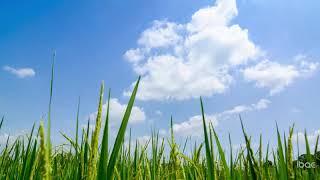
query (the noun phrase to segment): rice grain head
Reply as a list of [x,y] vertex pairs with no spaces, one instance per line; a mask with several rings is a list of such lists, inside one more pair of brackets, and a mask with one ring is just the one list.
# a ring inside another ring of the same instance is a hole
[[91,150],[88,165],[88,176],[89,180],[95,180],[97,175],[97,168],[98,150],[98,144],[101,125],[102,110],[103,102],[104,83],[105,82],[102,82],[100,90],[100,95],[99,99],[98,112],[97,114],[95,127],[94,131],[92,135],[91,144]]
[[51,167],[49,159],[49,151],[47,148],[45,141],[45,137],[43,121],[41,121],[40,124],[39,135],[40,133],[40,142],[39,159],[38,158],[41,171],[41,179],[45,180],[49,180],[51,179],[50,175]]

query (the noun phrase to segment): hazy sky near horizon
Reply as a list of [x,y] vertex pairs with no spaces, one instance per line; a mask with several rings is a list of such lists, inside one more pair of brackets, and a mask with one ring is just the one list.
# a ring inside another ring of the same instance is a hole
[[52,116],[53,139],[57,142],[64,141],[59,131],[74,135],[78,97],[81,97],[80,123],[85,125],[88,118],[94,119],[97,106],[99,86],[103,79],[107,88],[111,87],[111,130],[115,133],[120,122],[134,82],[141,75],[141,84],[129,124],[135,137],[145,141],[150,134],[151,128],[157,128],[164,137],[168,133],[170,116],[173,115],[175,135],[182,138],[189,137],[200,139],[202,134],[199,96],[203,97],[207,119],[212,121],[221,137],[225,140],[229,132],[232,136],[234,144],[239,144],[242,140],[238,115],[241,114],[248,132],[256,141],[261,132],[266,141],[272,141],[275,136],[275,121],[282,131],[286,131],[294,122],[297,133],[307,129],[313,139],[320,133],[319,111],[320,53],[320,26],[318,22],[320,2],[311,0],[268,0],[174,0],[102,1],[98,0],[86,1],[40,1],[34,0],[26,2],[20,1],[0,2],[0,116],[5,115],[4,129],[0,131],[0,142],[4,141],[9,134],[15,136],[28,131],[34,122],[38,123],[42,117],[46,118],[48,108],[51,64],[53,51],[56,51],[56,62],[53,97]]

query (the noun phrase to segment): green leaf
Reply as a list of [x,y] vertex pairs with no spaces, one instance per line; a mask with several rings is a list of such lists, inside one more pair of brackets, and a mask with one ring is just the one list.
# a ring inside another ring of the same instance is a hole
[[202,99],[200,96],[201,109],[203,125],[204,136],[205,140],[206,157],[206,160],[208,168],[207,175],[208,173],[208,178],[209,180],[213,180],[215,178],[213,177],[214,171],[214,163],[211,155],[210,146],[208,135],[206,124],[204,111]]
[[107,177],[108,157],[108,147],[109,129],[109,116],[110,102],[110,98],[111,90],[109,89],[108,97],[106,117],[104,130],[103,135],[102,143],[101,148],[100,158],[99,162],[98,179],[103,179],[106,177]]
[[109,161],[107,171],[107,175],[106,179],[110,180],[113,179],[114,174],[114,170],[115,166],[118,156],[125,134],[126,129],[130,116],[134,103],[138,88],[140,80],[140,77],[139,77],[134,88],[128,104],[123,118],[121,123],[120,128],[117,135],[114,145]]

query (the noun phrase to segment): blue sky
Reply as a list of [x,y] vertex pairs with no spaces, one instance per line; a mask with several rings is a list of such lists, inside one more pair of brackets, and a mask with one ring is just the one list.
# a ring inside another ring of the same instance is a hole
[[197,119],[200,112],[199,96],[203,97],[207,116],[216,126],[217,130],[224,140],[230,131],[236,145],[242,141],[238,114],[242,115],[247,131],[256,139],[261,132],[267,141],[273,141],[276,121],[282,131],[286,130],[295,122],[297,133],[307,129],[311,138],[319,134],[318,107],[320,101],[319,94],[319,79],[320,48],[318,44],[320,26],[317,22],[320,13],[317,9],[320,3],[312,0],[286,0],[282,1],[268,0],[221,0],[215,1],[201,0],[107,1],[34,1],[24,2],[16,1],[0,2],[0,115],[5,115],[6,120],[1,134],[2,138],[8,134],[15,136],[29,130],[34,122],[38,123],[41,117],[46,117],[49,97],[49,87],[51,60],[53,51],[57,51],[52,122],[55,142],[63,142],[58,132],[74,133],[75,119],[78,97],[81,96],[81,124],[85,124],[87,118],[94,117],[97,106],[99,85],[102,80],[112,89],[113,119],[112,131],[114,132],[127,102],[132,83],[142,74],[142,82],[130,125],[136,138],[146,138],[152,127],[159,129],[164,136],[168,132],[170,115],[173,115],[175,133],[182,138],[189,136],[201,138],[201,122]]

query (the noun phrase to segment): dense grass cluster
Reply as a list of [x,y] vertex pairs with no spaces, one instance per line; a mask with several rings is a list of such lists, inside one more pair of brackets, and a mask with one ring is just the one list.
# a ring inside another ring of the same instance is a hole
[[[189,154],[185,152],[187,141],[181,146],[175,142],[171,119],[171,133],[168,139],[160,138],[159,133],[153,132],[149,141],[144,144],[129,141],[128,146],[124,142],[125,133],[139,84],[140,77],[133,90],[114,143],[109,145],[109,108],[110,92],[109,90],[106,116],[103,120],[102,107],[104,96],[104,84],[101,85],[97,115],[94,130],[90,130],[89,123],[82,132],[78,132],[79,119],[77,115],[75,138],[71,138],[65,134],[61,134],[68,141],[68,146],[53,147],[50,138],[50,119],[53,78],[51,82],[49,110],[46,130],[42,121],[38,129],[34,126],[26,138],[19,138],[10,144],[8,139],[0,154],[0,179],[87,179],[91,180],[98,179],[134,179],[138,180],[177,179],[250,179],[292,179],[320,179],[319,168],[297,168],[292,146],[293,126],[289,132],[288,137],[280,135],[277,129],[278,144],[275,149],[267,147],[263,150],[261,136],[258,150],[254,151],[251,144],[251,138],[247,135],[241,122],[246,147],[236,153],[232,152],[231,138],[229,136],[230,152],[226,153],[221,144],[214,128],[205,118],[202,100],[200,98],[203,124],[203,143],[195,145]],[[306,154],[299,156],[299,161],[319,164],[320,157],[317,152],[318,137],[314,151],[309,148],[307,135],[305,133]],[[2,118],[0,129],[5,119]],[[102,132],[102,140],[98,139]],[[168,154],[164,150],[168,148]]]

